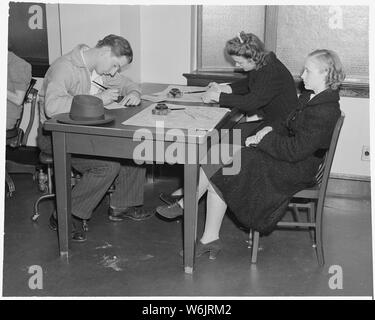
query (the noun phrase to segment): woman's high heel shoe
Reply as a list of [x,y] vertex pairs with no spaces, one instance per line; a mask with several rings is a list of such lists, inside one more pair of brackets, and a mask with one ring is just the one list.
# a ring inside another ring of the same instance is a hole
[[222,247],[221,241],[222,240],[218,239],[217,240],[204,244],[200,241],[198,241],[195,252],[195,256],[198,257],[199,257],[206,253],[209,253],[209,259],[213,260],[216,259],[216,258]]
[[[214,260],[220,251],[222,247],[221,239],[217,239],[217,240],[204,244],[200,241],[198,241],[196,246],[195,253],[195,257],[199,257],[206,253],[209,253],[209,259]],[[182,249],[180,252],[180,256],[182,256],[182,258],[184,253]]]

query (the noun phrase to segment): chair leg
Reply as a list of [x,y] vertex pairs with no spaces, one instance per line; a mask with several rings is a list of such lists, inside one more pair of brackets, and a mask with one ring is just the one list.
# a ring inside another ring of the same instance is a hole
[[297,206],[294,204],[293,203],[292,210],[292,214],[294,222],[299,222],[299,212]]
[[250,236],[251,238],[251,245],[252,249],[251,254],[251,263],[255,264],[257,261],[257,257],[259,245],[259,232],[254,230],[250,230],[249,243],[250,245]]
[[47,169],[48,183],[48,191],[51,195],[53,193],[53,189],[52,176],[52,169],[51,165],[48,165]]
[[324,261],[323,239],[322,226],[322,222],[323,204],[318,203],[318,205],[316,215],[316,248],[317,258],[319,266],[323,266],[325,262]]
[[8,187],[7,197],[12,197],[13,192],[15,192],[15,186],[13,180],[10,176],[6,170],[5,176],[6,182],[8,186]]
[[[315,204],[314,202],[310,202],[309,205],[307,213],[308,213],[308,220],[310,223],[314,223],[315,221],[315,211],[316,209]],[[316,228],[312,227],[310,227],[309,230],[310,237],[313,243],[313,247],[316,247]]]

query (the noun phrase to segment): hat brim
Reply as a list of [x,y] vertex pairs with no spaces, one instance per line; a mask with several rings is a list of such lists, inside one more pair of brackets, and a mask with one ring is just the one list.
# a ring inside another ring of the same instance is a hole
[[106,114],[104,115],[104,119],[96,120],[75,120],[71,119],[69,113],[63,113],[65,114],[60,114],[55,117],[55,118],[58,122],[67,124],[86,125],[97,125],[106,124],[112,122],[115,118]]

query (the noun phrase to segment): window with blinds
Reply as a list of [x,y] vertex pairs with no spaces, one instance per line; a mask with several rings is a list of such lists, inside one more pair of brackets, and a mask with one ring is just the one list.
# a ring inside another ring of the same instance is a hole
[[266,43],[267,48],[275,52],[278,57],[288,68],[295,77],[300,77],[306,55],[316,49],[330,49],[337,52],[344,65],[347,76],[346,81],[353,82],[368,83],[369,75],[369,6],[289,6],[198,6],[198,30],[197,61],[199,71],[234,71],[233,62],[225,56],[224,49],[226,41],[236,36],[239,31],[251,32],[255,34]]

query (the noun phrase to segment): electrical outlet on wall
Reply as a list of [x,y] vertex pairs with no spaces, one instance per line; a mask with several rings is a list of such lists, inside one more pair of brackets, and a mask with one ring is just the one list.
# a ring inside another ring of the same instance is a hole
[[362,153],[361,160],[366,161],[370,161],[370,147],[368,146],[363,146],[362,149]]

